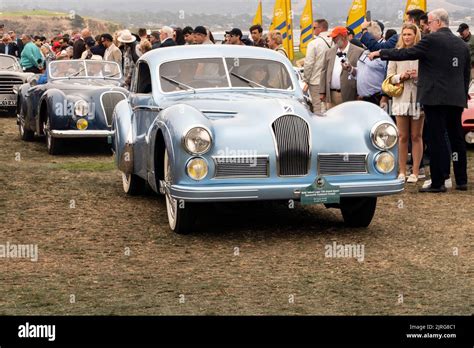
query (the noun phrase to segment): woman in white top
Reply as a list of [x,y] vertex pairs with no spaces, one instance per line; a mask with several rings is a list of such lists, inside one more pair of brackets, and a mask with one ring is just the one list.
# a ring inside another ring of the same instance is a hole
[[[387,76],[394,75],[391,79],[391,84],[397,84],[403,82],[404,86],[402,95],[398,97],[393,97],[392,108],[392,115],[396,115],[396,121],[399,131],[399,178],[405,179],[406,175],[409,137],[411,136],[413,165],[412,173],[406,182],[413,183],[418,182],[419,168],[423,153],[423,143],[422,136],[424,121],[424,115],[421,113],[420,106],[417,102],[418,59],[414,61],[389,61]],[[407,23],[403,25],[401,34],[396,48],[410,48],[417,44],[421,39],[421,34],[419,29],[415,24]]]

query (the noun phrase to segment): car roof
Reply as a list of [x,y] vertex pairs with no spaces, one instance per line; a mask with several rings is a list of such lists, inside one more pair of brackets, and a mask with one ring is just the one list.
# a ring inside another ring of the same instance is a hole
[[261,47],[228,45],[217,44],[215,45],[195,45],[177,46],[155,49],[148,52],[140,57],[140,61],[145,61],[151,66],[156,66],[166,61],[185,59],[192,59],[218,57],[243,58],[254,58],[267,59],[281,62],[291,68],[291,62],[282,54],[273,50]]

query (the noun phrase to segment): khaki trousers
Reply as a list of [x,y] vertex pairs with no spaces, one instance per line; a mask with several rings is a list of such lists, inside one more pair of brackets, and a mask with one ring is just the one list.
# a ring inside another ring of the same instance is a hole
[[342,96],[343,95],[339,92],[335,91],[330,91],[331,95],[331,102],[326,104],[328,110],[338,105],[343,103]]
[[314,113],[324,113],[326,110],[326,103],[322,102],[321,103],[320,94],[320,85],[309,85],[309,92],[311,96],[312,100],[313,110]]

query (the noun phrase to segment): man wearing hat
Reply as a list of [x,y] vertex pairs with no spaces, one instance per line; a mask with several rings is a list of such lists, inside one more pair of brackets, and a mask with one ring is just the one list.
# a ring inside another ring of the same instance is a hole
[[352,66],[356,66],[358,61],[364,50],[361,48],[351,44],[349,41],[348,32],[345,27],[339,26],[334,28],[330,35],[334,43],[333,47],[324,53],[323,66],[321,73],[320,90],[320,100],[326,102],[327,109],[348,101],[352,101],[357,99],[357,86],[355,79],[349,79],[349,72],[347,68],[348,64]]
[[469,26],[465,23],[461,23],[457,31],[460,35],[460,36],[467,44],[469,48],[471,60],[471,79],[474,78],[474,36],[470,33]]
[[241,30],[237,28],[233,28],[229,33],[229,44],[232,45],[244,45],[243,41],[242,43],[242,38],[243,34]]
[[207,35],[207,31],[205,27],[203,26],[197,26],[194,30],[194,43],[197,44],[213,44],[213,42],[209,39]]

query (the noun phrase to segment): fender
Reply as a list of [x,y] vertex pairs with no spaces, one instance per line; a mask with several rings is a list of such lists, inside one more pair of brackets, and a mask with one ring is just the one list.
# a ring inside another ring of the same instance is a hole
[[[62,115],[58,115],[62,117],[55,117],[54,118],[57,104],[63,106],[66,96],[61,90],[57,89],[49,89],[42,95],[36,107],[36,126],[38,130],[42,128],[42,123],[47,121],[43,117],[48,117],[50,121],[50,125],[52,129],[59,129],[66,128],[69,118]],[[48,114],[46,115],[41,115],[41,109],[44,102],[47,106]]]
[[114,111],[115,115],[112,128],[114,131],[114,137],[113,141],[115,153],[115,160],[119,170],[127,174],[133,173],[133,143],[136,135],[132,126],[132,121],[133,113],[127,98],[119,102],[116,106]]
[[[182,138],[188,130],[194,127],[201,126],[206,128],[210,131],[212,139],[214,136],[214,129],[209,119],[206,117],[196,108],[186,104],[175,104],[163,110],[159,115],[151,127],[152,130],[156,122],[160,122],[160,129],[166,129],[168,138],[163,131],[164,140],[168,151],[168,155],[172,165],[172,176],[178,180],[184,174],[184,170],[180,170],[174,163],[185,163],[190,156],[185,150],[182,145]],[[155,158],[159,158],[154,153],[155,149],[156,131],[151,134],[153,141],[153,145],[149,147],[150,153],[148,154],[149,164],[148,168],[154,170]],[[160,165],[158,162],[156,165]]]

